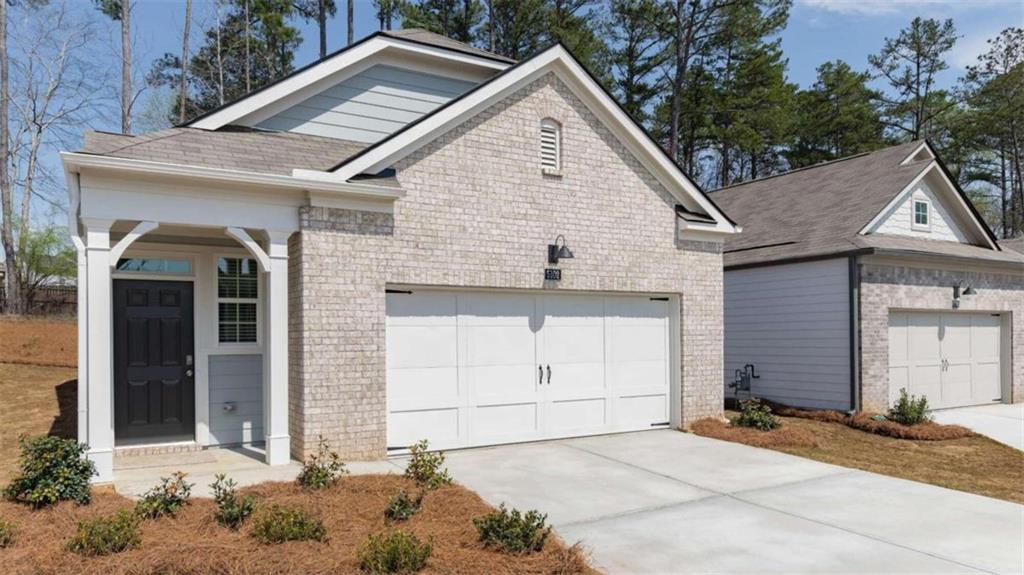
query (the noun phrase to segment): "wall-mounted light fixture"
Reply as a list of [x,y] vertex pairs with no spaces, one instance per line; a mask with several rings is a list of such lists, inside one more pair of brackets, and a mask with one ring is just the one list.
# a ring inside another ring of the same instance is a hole
[[548,245],[548,262],[552,264],[557,264],[560,259],[573,259],[574,256],[567,246],[563,235],[559,234],[554,243]]
[[955,309],[959,308],[961,296],[969,296],[976,295],[977,291],[971,286],[964,288],[958,283],[953,286],[953,308]]

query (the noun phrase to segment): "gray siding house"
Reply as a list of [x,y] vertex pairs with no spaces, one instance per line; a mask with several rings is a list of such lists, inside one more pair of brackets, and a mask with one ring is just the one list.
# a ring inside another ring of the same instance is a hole
[[714,191],[710,197],[744,224],[744,233],[725,240],[725,384],[730,395],[739,373],[752,373],[750,394],[786,404],[812,408],[885,411],[902,389],[926,397],[934,408],[1024,401],[1024,255],[999,244],[926,141],[916,141]]
[[305,456],[323,435],[345,458],[380,459],[424,438],[439,449],[676,426],[722,413],[722,245],[739,227],[685,176],[563,47],[557,45],[519,63],[417,29],[378,33],[183,126],[134,136],[88,132],[83,150],[61,154],[71,197],[70,231],[79,250],[79,435],[99,469],[98,481],[111,481],[117,456],[142,451],[155,454],[250,442],[263,446],[270,466]]

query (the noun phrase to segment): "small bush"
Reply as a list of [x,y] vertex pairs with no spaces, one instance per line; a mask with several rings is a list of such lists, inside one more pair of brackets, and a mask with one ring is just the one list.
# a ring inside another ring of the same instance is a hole
[[411,454],[411,458],[407,465],[405,472],[405,477],[414,480],[420,485],[429,489],[434,489],[443,485],[452,484],[452,479],[447,469],[443,468],[445,459],[444,452],[428,452],[428,440],[422,440],[409,447]]
[[551,526],[545,526],[546,516],[534,510],[530,510],[524,515],[517,509],[508,510],[502,503],[498,509],[486,515],[472,520],[478,531],[480,540],[488,547],[494,547],[501,551],[511,554],[523,554],[541,550],[547,537],[551,531]]
[[420,571],[425,567],[432,550],[432,540],[424,543],[412,534],[399,530],[393,532],[370,535],[361,545],[357,552],[361,569],[370,573],[411,573]]
[[905,388],[900,390],[900,397],[890,410],[888,416],[891,419],[904,425],[917,425],[931,420],[931,416],[928,413],[928,406],[927,399],[924,395],[919,398],[908,394]]
[[302,469],[297,478],[298,483],[307,489],[321,489],[333,485],[348,472],[338,453],[330,450],[327,441],[321,436],[319,440],[317,452],[311,455],[304,461]]
[[68,550],[81,555],[90,556],[97,556],[117,553],[138,547],[141,541],[138,531],[139,518],[134,514],[126,510],[121,510],[115,515],[107,517],[100,517],[79,522],[76,533],[66,546]]
[[6,521],[0,520],[0,549],[9,547],[14,544],[15,535],[15,531],[14,525]]
[[161,484],[148,491],[136,504],[136,512],[141,518],[154,519],[166,515],[175,515],[180,508],[189,502],[191,488],[195,485],[185,481],[186,473],[180,472],[174,472],[170,478],[161,478]]
[[405,521],[409,519],[418,512],[421,506],[424,495],[421,491],[416,497],[412,497],[403,489],[390,499],[384,514],[386,519],[390,521]]
[[46,436],[23,437],[19,440],[21,451],[19,462],[20,473],[5,490],[5,496],[10,500],[29,504],[37,508],[68,500],[81,504],[87,504],[91,501],[90,478],[96,474],[94,463],[84,457],[87,446],[70,439]]
[[309,540],[322,541],[326,540],[326,531],[321,521],[312,517],[303,510],[275,504],[255,518],[252,536],[265,543],[281,543],[289,541],[302,541]]
[[773,415],[769,406],[762,404],[760,400],[755,397],[741,403],[741,412],[739,416],[730,421],[734,426],[754,428],[763,431],[768,431],[779,427],[782,423]]
[[228,478],[223,474],[217,474],[214,483],[210,485],[218,508],[215,517],[220,524],[233,529],[238,529],[246,518],[252,514],[255,504],[254,498],[250,496],[239,497],[237,493],[236,482]]

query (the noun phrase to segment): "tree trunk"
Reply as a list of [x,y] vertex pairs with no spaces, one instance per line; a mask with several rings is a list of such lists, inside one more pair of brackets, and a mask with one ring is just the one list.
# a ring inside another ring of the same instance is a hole
[[1001,230],[1003,239],[1011,237],[1008,216],[1009,198],[1007,194],[1007,175],[1005,139],[1001,137],[999,153],[1000,163],[1001,217]]
[[186,119],[187,99],[187,86],[189,63],[189,42],[191,18],[192,0],[186,0],[186,5],[182,44],[181,69],[179,99],[179,123],[184,123]]
[[[216,16],[217,20],[216,27],[217,70],[218,76],[218,101],[221,106],[225,103],[224,72],[223,66],[222,47],[222,24],[220,11],[221,7],[220,0],[216,4]],[[249,81],[248,74],[248,57],[247,60],[247,76],[246,80],[248,92]],[[245,28],[248,30],[248,20]]]
[[13,222],[13,202],[12,181],[9,171],[9,119],[8,115],[9,85],[9,66],[7,48],[7,0],[0,0],[0,200],[2,207],[2,238],[7,272],[5,276],[6,298],[7,304],[2,311],[11,314],[23,313],[22,304],[20,274],[14,273],[19,265],[14,243]]
[[495,18],[493,0],[487,0],[489,20],[488,32],[489,34],[489,51],[494,52],[496,47],[495,22]]
[[[347,45],[351,45],[354,41],[354,0],[347,0]],[[390,20],[388,24],[388,29],[390,29]]]
[[244,5],[245,28],[244,33],[245,55],[244,71],[245,79],[246,93],[251,92],[251,61],[250,42],[251,34],[250,25],[249,0],[245,0]]
[[326,19],[326,0],[319,0],[318,7],[318,22],[319,30],[320,50],[319,54],[321,59],[326,57],[327,51]]
[[132,69],[130,30],[131,0],[122,0],[121,7],[122,74],[121,119],[122,133],[129,134],[131,129],[132,85],[131,73]]

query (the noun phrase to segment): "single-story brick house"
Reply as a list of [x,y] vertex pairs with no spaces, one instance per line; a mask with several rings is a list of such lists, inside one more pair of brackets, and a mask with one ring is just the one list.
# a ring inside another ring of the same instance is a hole
[[561,45],[518,63],[420,30],[381,32],[182,126],[143,135],[88,133],[83,151],[62,154],[71,201],[70,229],[79,251],[79,435],[99,469],[98,481],[110,481],[117,452],[186,450],[243,442],[265,442],[267,464],[277,465],[306,455],[323,435],[345,458],[381,458],[422,438],[442,449],[680,425],[722,412],[722,244],[740,228],[700,191]]
[[725,240],[725,386],[750,373],[751,394],[791,405],[816,408],[885,411],[902,389],[928,398],[930,406],[940,408],[1024,400],[1024,254],[1002,248],[928,142],[916,141],[725,188],[710,194],[717,204],[744,224],[744,232]]

